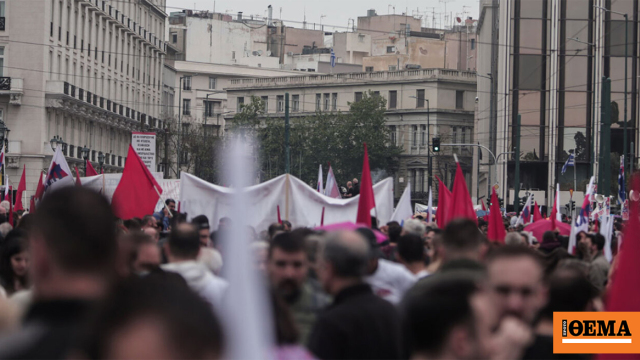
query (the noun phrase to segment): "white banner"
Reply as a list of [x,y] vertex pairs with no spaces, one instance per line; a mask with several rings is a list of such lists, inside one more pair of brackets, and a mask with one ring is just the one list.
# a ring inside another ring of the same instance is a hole
[[132,132],[132,140],[131,144],[134,149],[151,173],[157,171],[156,166],[156,133],[136,132]]
[[[111,203],[112,196],[119,183],[122,176],[121,172],[116,174],[107,174],[88,177],[80,177],[82,186],[87,187],[97,192],[102,193]],[[180,180],[172,179],[163,179],[163,173],[159,172],[151,172],[163,191],[161,198],[156,207],[156,212],[160,209],[164,200],[170,198],[177,200],[179,197],[179,184]]]
[[[267,182],[246,188],[249,197],[252,201],[252,211],[247,216],[248,224],[258,232],[267,229],[269,225],[277,221],[277,209],[280,209],[281,219],[290,221],[294,227],[310,227],[319,226],[324,208],[324,225],[348,221],[355,222],[357,213],[359,196],[348,199],[334,199],[319,193],[313,188],[291,175],[282,175]],[[180,193],[181,211],[187,213],[189,219],[202,214],[207,216],[213,229],[216,229],[220,218],[228,216],[231,206],[233,189],[211,184],[185,172],[181,173]],[[393,210],[393,178],[386,178],[373,186],[379,224],[384,225],[390,220]]]

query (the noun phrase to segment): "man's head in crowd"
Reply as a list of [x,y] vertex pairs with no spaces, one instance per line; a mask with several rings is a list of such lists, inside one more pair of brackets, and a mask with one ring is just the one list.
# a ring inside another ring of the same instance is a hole
[[106,199],[95,192],[81,187],[68,187],[51,192],[45,197],[34,216],[33,228],[30,234],[31,266],[35,297],[50,298],[95,297],[105,291],[114,273],[117,248],[115,218]]
[[208,218],[204,215],[200,215],[192,218],[192,223],[198,230],[201,247],[208,247],[210,243],[210,227]]
[[284,232],[276,235],[269,244],[267,267],[270,281],[275,290],[289,303],[295,302],[298,298],[300,294],[308,273],[309,267],[304,238],[294,233]]
[[488,223],[482,219],[478,219],[478,227],[483,234],[486,234],[488,229]]
[[571,265],[559,267],[549,278],[548,288],[548,302],[540,312],[540,317],[549,321],[553,321],[553,312],[567,312],[596,311],[593,306],[594,302],[598,295],[598,290],[592,285],[583,269],[579,266],[575,266]]
[[196,260],[199,254],[201,245],[200,244],[199,232],[193,224],[187,223],[181,223],[172,229],[169,239],[164,248],[170,263],[185,261],[189,261]]
[[424,264],[425,258],[425,249],[424,242],[421,237],[414,234],[408,234],[400,237],[397,244],[397,250],[396,255],[399,261],[403,264],[408,267],[412,264],[417,263]]
[[283,219],[282,224],[284,228],[284,231],[288,231],[286,232],[292,231],[292,226],[291,222],[287,221],[288,220],[284,220]]
[[410,219],[406,221],[405,222],[402,228],[402,235],[412,234],[417,236],[422,237],[424,236],[426,231],[426,227],[424,223],[422,221],[415,219]]
[[166,206],[168,207],[170,211],[175,211],[176,209],[176,204],[175,200],[171,199],[167,199],[165,202]]
[[99,307],[83,333],[85,338],[79,350],[86,358],[99,359],[217,359],[222,357],[224,340],[222,329],[209,304],[190,290],[182,277],[169,273],[159,272],[140,278],[131,278],[118,285]]
[[157,228],[148,227],[144,229],[143,228],[143,233],[144,233],[150,236],[156,243],[159,242],[160,237],[160,233]]
[[358,179],[356,178],[355,177],[352,181],[352,182],[354,186],[358,184]]
[[521,234],[517,232],[511,232],[506,235],[505,240],[505,244],[508,245],[524,245],[523,242]]
[[345,288],[360,283],[366,271],[370,254],[369,245],[362,235],[356,232],[336,232],[328,235],[324,243],[319,257],[318,268],[318,274],[320,282],[327,293],[335,295]]
[[284,224],[280,223],[275,222],[277,223],[272,223],[268,228],[268,233],[269,239],[273,239],[275,235],[279,233],[280,232],[284,232],[285,230]]
[[401,235],[403,228],[396,222],[392,222],[394,223],[387,223],[388,227],[387,229],[389,240],[392,243],[396,243],[399,238]]
[[147,215],[142,218],[142,228],[143,230],[147,228],[157,228],[157,222],[154,216],[152,215]]
[[347,188],[350,188],[348,189],[352,188],[352,183],[353,182],[349,181],[347,183]]
[[488,330],[495,325],[495,318],[489,317],[487,313],[486,299],[479,294],[477,279],[467,271],[456,270],[448,273],[436,274],[419,283],[409,292],[405,298],[403,309],[403,315],[410,354],[412,359],[422,358],[439,359],[480,359],[489,357],[486,337],[490,335]]
[[230,218],[226,217],[223,217],[219,219],[218,230],[224,230],[230,228],[232,222]]
[[474,222],[467,219],[457,219],[448,223],[443,232],[442,236],[442,240],[444,252],[443,257],[445,261],[461,258],[466,258],[479,261],[485,250],[485,244],[484,237]]
[[129,241],[132,243],[134,252],[134,257],[132,265],[132,272],[139,274],[144,273],[158,268],[161,262],[161,256],[157,241],[145,232],[135,232],[127,235]]
[[603,235],[597,233],[595,234],[588,234],[582,241],[582,243],[587,250],[589,255],[593,257],[598,253],[603,250],[606,241]]
[[547,299],[547,289],[543,281],[544,273],[544,265],[541,255],[534,250],[523,246],[506,245],[495,249],[487,254],[486,261],[488,276],[488,290],[492,303],[498,307],[501,317],[514,316],[530,324],[539,310],[544,306]]

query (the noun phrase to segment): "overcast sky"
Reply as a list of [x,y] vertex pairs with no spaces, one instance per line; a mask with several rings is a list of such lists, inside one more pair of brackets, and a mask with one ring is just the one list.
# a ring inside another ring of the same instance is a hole
[[[287,26],[302,27],[301,23],[305,17],[309,27],[313,28],[313,23],[325,25],[325,31],[345,31],[350,19],[355,19],[359,16],[365,16],[368,9],[375,9],[378,15],[394,12],[393,5],[397,14],[402,14],[408,10],[409,16],[418,14],[428,21],[422,25],[432,27],[433,16],[433,8],[435,8],[435,21],[438,28],[444,20],[445,4],[446,11],[454,20],[457,16],[463,18],[463,12],[477,20],[479,13],[479,0],[473,0],[363,0],[224,0],[167,0],[167,12],[175,12],[185,8],[211,11],[222,12],[236,13],[242,11],[244,16],[255,15],[262,17],[266,16],[267,5],[273,5],[273,18],[282,18]],[[332,28],[327,25],[334,25],[339,28]],[[322,15],[326,16],[321,19]]]

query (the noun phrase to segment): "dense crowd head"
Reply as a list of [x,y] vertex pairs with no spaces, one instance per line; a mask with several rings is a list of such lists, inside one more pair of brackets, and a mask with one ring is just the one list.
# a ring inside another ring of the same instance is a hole
[[[487,222],[455,218],[443,228],[426,221],[429,216],[418,215],[401,223],[394,221],[371,228],[344,229],[330,232],[297,226],[288,221],[275,222],[262,230],[246,227],[235,233],[246,236],[253,261],[241,265],[246,272],[258,272],[270,318],[272,346],[275,358],[413,358],[417,359],[526,358],[549,358],[554,311],[602,311],[604,297],[611,282],[610,263],[603,254],[608,247],[615,248],[614,264],[622,223],[616,223],[610,240],[599,232],[579,232],[572,240],[555,230],[544,232],[539,239],[516,223],[501,243],[487,240]],[[228,316],[230,288],[239,284],[230,282],[225,269],[236,260],[226,256],[235,224],[229,217],[211,218],[178,213],[176,200],[166,200],[159,212],[136,219],[116,220],[105,197],[81,187],[69,187],[48,194],[38,206],[37,212],[23,216],[15,225],[0,223],[0,358],[61,358],[70,356],[96,358],[224,358],[229,350],[230,329],[223,320]],[[359,190],[357,178],[348,184],[350,195]],[[575,252],[568,252],[569,241],[575,242]]]

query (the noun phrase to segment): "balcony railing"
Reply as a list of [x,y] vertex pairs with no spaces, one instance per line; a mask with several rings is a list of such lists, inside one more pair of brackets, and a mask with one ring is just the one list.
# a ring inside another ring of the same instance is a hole
[[5,24],[6,22],[5,17],[0,17],[0,31],[5,31]]
[[0,77],[0,90],[11,90],[11,78],[9,77]]

